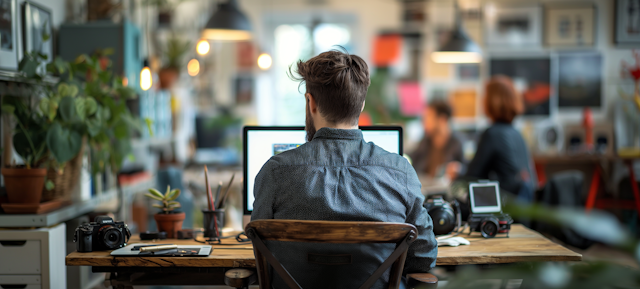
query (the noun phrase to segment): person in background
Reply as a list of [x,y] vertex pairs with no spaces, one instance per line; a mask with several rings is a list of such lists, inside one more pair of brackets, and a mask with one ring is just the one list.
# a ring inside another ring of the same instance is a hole
[[419,144],[417,148],[410,156],[412,164],[419,176],[431,179],[439,178],[445,176],[452,180],[456,178],[462,167],[463,159],[463,153],[462,144],[458,137],[451,131],[450,124],[450,120],[452,116],[452,107],[444,100],[433,100],[425,107],[423,115],[423,123],[425,136]]
[[523,103],[515,90],[511,79],[505,76],[493,76],[485,86],[484,106],[487,117],[492,121],[492,125],[482,133],[473,159],[468,166],[466,176],[482,179],[490,179],[499,181],[501,189],[517,196],[517,200],[532,203],[537,180],[529,151],[522,136],[512,125],[513,119],[523,111]]

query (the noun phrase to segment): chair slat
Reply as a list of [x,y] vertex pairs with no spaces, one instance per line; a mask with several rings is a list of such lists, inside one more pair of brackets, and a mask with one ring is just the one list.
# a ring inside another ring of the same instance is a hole
[[330,243],[396,243],[402,241],[409,231],[413,230],[418,235],[417,229],[412,224],[398,223],[374,222],[353,222],[331,221],[271,220],[258,220],[250,222],[245,229],[254,228],[263,240],[271,240],[301,242]]

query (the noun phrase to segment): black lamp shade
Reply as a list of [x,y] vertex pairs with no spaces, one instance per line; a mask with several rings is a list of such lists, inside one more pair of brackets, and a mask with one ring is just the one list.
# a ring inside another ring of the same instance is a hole
[[465,32],[460,29],[455,29],[448,42],[439,49],[439,51],[444,52],[469,52],[482,53],[481,48],[467,36]]
[[239,9],[236,0],[229,0],[225,3],[220,3],[216,12],[211,17],[205,26],[202,33],[203,38],[214,40],[246,40],[251,38],[251,25],[248,19]]

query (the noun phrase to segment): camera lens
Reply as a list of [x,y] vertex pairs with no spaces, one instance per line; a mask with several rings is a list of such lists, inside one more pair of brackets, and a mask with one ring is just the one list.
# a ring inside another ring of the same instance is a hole
[[121,241],[122,237],[122,233],[119,230],[112,226],[105,226],[100,229],[100,238],[103,242],[106,248],[110,249],[119,248],[122,243]]
[[498,231],[498,222],[493,218],[491,218],[484,221],[481,226],[481,232],[482,236],[486,238],[490,238],[495,237]]

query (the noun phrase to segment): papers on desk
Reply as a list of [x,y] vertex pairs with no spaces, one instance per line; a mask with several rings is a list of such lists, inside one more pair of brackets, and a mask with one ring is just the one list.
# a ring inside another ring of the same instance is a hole
[[139,249],[146,247],[159,246],[173,245],[171,244],[150,244],[138,243],[136,244],[131,244],[125,247],[115,250],[110,253],[111,256],[129,256],[133,257],[137,256],[139,257],[143,256],[148,257],[154,256],[177,257],[208,257],[212,250],[212,246],[208,245],[184,245],[170,246],[173,248],[168,248],[164,250],[143,252]]
[[469,245],[470,243],[469,241],[462,237],[449,237],[447,238],[436,238],[439,247],[442,246],[450,246]]

